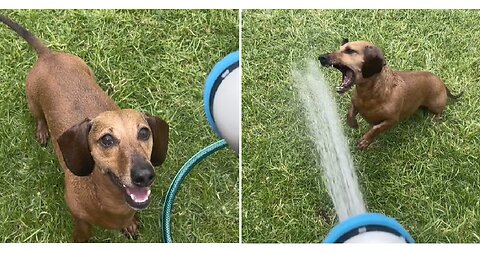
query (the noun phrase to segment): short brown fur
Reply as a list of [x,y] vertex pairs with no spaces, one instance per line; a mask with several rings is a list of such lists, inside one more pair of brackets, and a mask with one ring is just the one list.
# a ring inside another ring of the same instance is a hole
[[[76,56],[70,54],[51,51],[36,38],[22,27],[5,16],[0,15],[0,20],[18,33],[37,51],[39,57],[29,74],[26,83],[26,91],[29,109],[37,123],[36,138],[44,146],[51,137],[57,157],[65,174],[65,199],[74,221],[73,237],[76,242],[85,242],[90,238],[92,225],[97,225],[105,228],[122,230],[128,237],[137,238],[139,222],[135,210],[126,201],[123,186],[137,188],[132,176],[135,170],[151,169],[147,180],[138,182],[143,186],[138,188],[150,188],[154,175],[152,165],[160,165],[165,159],[168,141],[168,126],[166,122],[156,117],[148,116],[133,110],[121,110],[113,101],[97,84],[93,73],[83,60]],[[103,147],[102,138],[107,134],[117,139],[115,144],[110,147]],[[139,131],[145,127],[151,135],[139,139]],[[146,208],[145,204],[139,209]]]
[[456,99],[462,94],[456,96],[452,95],[439,77],[429,72],[421,71],[393,71],[387,66],[382,51],[372,43],[361,41],[349,42],[345,40],[338,51],[320,56],[321,63],[325,66],[332,66],[342,70],[345,66],[353,72],[355,90],[352,97],[352,103],[347,114],[347,122],[350,127],[355,128],[359,127],[355,116],[359,114],[373,127],[357,142],[357,147],[362,150],[366,149],[378,135],[392,127],[411,115],[420,107],[424,107],[434,114],[436,119],[440,119],[447,103],[447,96]]

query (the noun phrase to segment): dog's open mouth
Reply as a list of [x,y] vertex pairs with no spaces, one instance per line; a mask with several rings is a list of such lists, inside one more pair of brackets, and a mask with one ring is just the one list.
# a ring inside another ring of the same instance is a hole
[[141,210],[147,208],[150,203],[150,198],[151,190],[150,186],[146,187],[128,186],[122,183],[116,175],[109,171],[108,174],[110,178],[121,190],[123,192],[126,203],[132,208],[136,210]]
[[342,72],[342,83],[337,88],[337,92],[341,94],[342,94],[351,89],[355,81],[355,76],[353,70],[352,70],[346,66],[342,65],[333,65],[332,67],[336,68],[337,69]]

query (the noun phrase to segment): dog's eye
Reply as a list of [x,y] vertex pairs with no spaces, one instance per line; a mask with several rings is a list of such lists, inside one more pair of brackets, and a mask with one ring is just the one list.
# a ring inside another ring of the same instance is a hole
[[348,49],[345,49],[345,53],[348,54],[354,54],[358,52],[350,48],[346,48]]
[[150,135],[150,130],[148,128],[144,127],[140,129],[138,133],[138,139],[143,140],[145,141],[149,139]]
[[100,143],[103,147],[108,148],[114,145],[115,144],[115,140],[112,135],[108,134],[105,134],[105,135],[101,137],[100,142]]

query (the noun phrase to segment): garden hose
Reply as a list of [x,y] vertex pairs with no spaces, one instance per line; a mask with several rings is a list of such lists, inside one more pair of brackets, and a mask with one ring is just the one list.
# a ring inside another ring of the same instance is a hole
[[211,154],[217,151],[222,148],[227,146],[226,140],[222,139],[206,147],[200,151],[188,160],[181,168],[176,175],[168,190],[165,201],[163,210],[162,223],[163,241],[166,243],[172,243],[173,241],[171,233],[171,215],[172,209],[176,195],[182,183],[191,170],[205,158]]

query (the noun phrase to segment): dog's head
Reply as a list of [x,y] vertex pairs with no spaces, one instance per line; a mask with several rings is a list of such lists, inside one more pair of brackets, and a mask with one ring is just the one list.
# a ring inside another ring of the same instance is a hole
[[385,64],[385,60],[383,52],[377,47],[371,43],[363,41],[348,42],[348,40],[344,39],[338,51],[331,53],[322,55],[318,58],[323,66],[331,66],[342,72],[342,84],[337,88],[337,92],[342,93],[346,92],[355,84],[361,84],[366,80],[381,72]]
[[136,111],[129,109],[103,112],[92,120],[87,119],[64,132],[57,140],[66,165],[71,172],[78,176],[87,176],[96,168],[113,182],[123,192],[126,203],[136,210],[146,208],[150,202],[150,189],[155,177],[154,166],[161,165],[166,158],[169,128],[168,124],[160,118],[145,115]]

